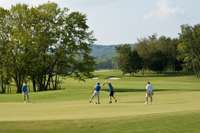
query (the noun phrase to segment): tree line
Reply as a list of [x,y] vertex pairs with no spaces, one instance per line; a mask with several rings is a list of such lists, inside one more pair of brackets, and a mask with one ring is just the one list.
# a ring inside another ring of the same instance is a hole
[[139,39],[134,45],[126,44],[121,45],[116,47],[117,55],[117,60],[119,69],[121,69],[124,74],[127,73],[133,74],[138,72],[140,71],[144,72],[144,70],[151,70],[160,73],[167,71],[183,71],[194,72],[199,78],[200,74],[200,24],[198,24],[193,26],[187,25],[182,25],[181,28],[181,33],[179,33],[179,37],[177,38],[172,38],[164,36],[158,37],[155,35],[150,36],[146,38]]
[[95,67],[95,63],[93,58],[90,54],[91,50],[91,45],[95,40],[92,31],[89,30],[89,27],[86,23],[87,20],[86,15],[76,11],[72,12],[65,8],[59,8],[57,4],[48,2],[48,3],[43,4],[36,7],[30,7],[25,4],[18,4],[13,6],[9,9],[0,8],[0,86],[1,92],[5,93],[7,87],[14,81],[17,93],[21,93],[21,88],[24,81],[30,81],[32,84],[33,91],[42,91],[52,89],[58,89],[59,77],[63,75],[70,75],[82,79],[85,77],[90,77]]

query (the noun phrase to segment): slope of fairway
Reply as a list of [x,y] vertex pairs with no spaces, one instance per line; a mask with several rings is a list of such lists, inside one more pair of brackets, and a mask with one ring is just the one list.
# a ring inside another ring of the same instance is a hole
[[144,97],[142,93],[135,94],[131,95],[127,95],[124,93],[120,98],[118,103],[108,104],[105,96],[102,100],[102,104],[98,105],[94,104],[90,104],[85,100],[67,102],[37,103],[31,103],[27,104],[23,103],[1,103],[0,105],[2,109],[0,112],[0,121],[19,121],[30,120],[28,121],[35,120],[45,120],[74,119],[83,119],[106,118],[115,117],[130,116],[134,116],[147,114],[164,113],[183,111],[188,111],[199,110],[200,108],[199,100],[200,94],[199,92],[180,92],[175,94],[167,92],[169,93],[157,93],[154,99],[155,102],[151,105],[144,105]]

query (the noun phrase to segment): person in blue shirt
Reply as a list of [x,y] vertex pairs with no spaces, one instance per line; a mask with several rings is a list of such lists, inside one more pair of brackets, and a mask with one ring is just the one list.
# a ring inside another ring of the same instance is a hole
[[109,103],[112,103],[112,99],[114,99],[116,103],[117,101],[117,100],[115,96],[114,95],[114,88],[112,84],[110,83],[112,82],[107,82],[103,84],[103,86],[107,83],[108,84],[109,98]]
[[100,93],[101,87],[99,82],[97,82],[94,88],[93,93],[89,101],[91,103],[94,97],[96,96],[98,101],[97,100],[96,104],[100,104],[100,95],[99,97]]
[[22,86],[21,91],[22,89],[22,93],[24,97],[24,102],[29,102],[29,92],[28,87],[26,81],[25,81]]

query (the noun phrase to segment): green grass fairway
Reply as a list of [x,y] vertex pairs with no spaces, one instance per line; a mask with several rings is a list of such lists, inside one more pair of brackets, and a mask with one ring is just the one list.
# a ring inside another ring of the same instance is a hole
[[[23,103],[21,94],[10,94],[0,95],[0,133],[34,133],[32,132],[42,133],[46,132],[51,133],[59,132],[64,133],[86,133],[90,132],[99,133],[144,133],[148,132],[153,133],[198,133],[200,125],[200,82],[195,76],[182,76],[148,75],[144,77],[139,76],[137,77],[122,77],[118,71],[102,71],[94,73],[99,77],[98,81],[103,82],[107,77],[114,76],[119,77],[122,79],[112,81],[116,91],[116,95],[118,99],[118,103],[108,104],[108,92],[105,91],[106,87],[102,88],[105,90],[101,92],[101,105],[91,104],[87,101],[92,92],[92,88],[97,80],[86,80],[86,82],[82,82],[69,78],[63,80],[64,89],[62,90],[37,93],[31,93],[31,103]],[[144,98],[145,92],[144,87],[148,79],[153,83],[155,89],[154,102],[152,105],[144,105]]]

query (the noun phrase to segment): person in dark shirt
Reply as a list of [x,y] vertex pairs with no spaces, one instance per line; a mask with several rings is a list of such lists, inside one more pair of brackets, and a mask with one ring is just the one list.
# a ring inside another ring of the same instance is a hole
[[114,101],[117,102],[117,100],[115,96],[114,95],[115,91],[114,93],[114,88],[112,84],[110,83],[112,82],[107,82],[102,85],[104,86],[106,84],[108,84],[109,98],[109,103],[112,103],[112,99],[116,100]]

